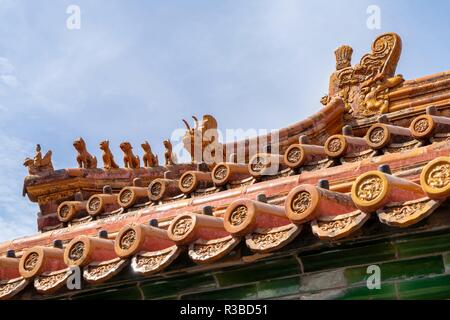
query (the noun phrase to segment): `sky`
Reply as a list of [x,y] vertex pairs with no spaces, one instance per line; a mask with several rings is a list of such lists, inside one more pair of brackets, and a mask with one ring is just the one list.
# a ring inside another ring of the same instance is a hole
[[[354,47],[353,63],[357,63],[363,54],[368,53],[374,37],[385,32],[396,32],[403,38],[403,52],[397,71],[408,80],[450,69],[448,34],[450,30],[450,2],[446,0],[425,1],[419,0],[325,0],[306,1],[296,0],[193,0],[189,1],[93,0],[0,0],[0,242],[36,233],[37,205],[22,196],[23,180],[27,173],[22,164],[25,157],[33,157],[35,145],[40,142],[44,151],[52,150],[55,169],[76,167],[76,154],[71,141],[82,135],[91,153],[102,159],[97,143],[107,138],[118,163],[123,155],[117,145],[126,140],[135,146],[135,151],[140,154],[140,143],[147,139],[162,160],[164,138],[170,138],[173,130],[183,127],[181,119],[210,113],[217,118],[220,129],[277,129],[306,118],[321,108],[320,99],[327,91],[329,77],[335,66],[333,50],[344,43]],[[75,4],[81,11],[79,29],[67,29],[67,20],[71,18],[66,8]],[[367,21],[370,17],[366,10],[372,5],[379,6],[381,19],[379,29],[368,28]]]

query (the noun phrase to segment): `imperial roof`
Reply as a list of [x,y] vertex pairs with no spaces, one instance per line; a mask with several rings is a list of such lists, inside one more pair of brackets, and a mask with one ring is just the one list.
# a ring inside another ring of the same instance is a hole
[[[125,156],[126,168],[117,168],[106,142],[102,142],[104,169],[97,168],[97,159],[87,151],[86,143],[79,138],[75,142],[80,168],[53,170],[50,151],[42,158],[39,145],[34,159],[25,159],[30,174],[25,178],[24,194],[39,205],[38,234],[0,244],[0,299],[53,295],[62,296],[69,295],[66,285],[74,266],[82,268],[84,281],[88,288],[130,279],[161,276],[178,272],[181,266],[197,270],[221,268],[226,265],[239,265],[296,250],[364,239],[367,235],[384,236],[365,225],[374,223],[388,226],[390,234],[401,234],[420,227],[446,204],[450,193],[450,71],[414,80],[405,80],[394,72],[401,54],[401,38],[392,32],[376,38],[369,54],[356,66],[338,64],[338,70],[330,77],[330,94],[322,99],[324,108],[311,117],[278,131],[279,142],[272,141],[270,136],[254,138],[267,141],[267,152],[251,154],[252,139],[223,146],[204,138],[205,129],[217,129],[217,123],[212,116],[205,116],[193,129],[187,124],[185,146],[193,155],[197,135],[201,137],[200,148],[212,147],[230,161],[207,165],[193,156],[193,163],[173,164],[170,141],[166,143],[165,165],[160,166],[148,143],[144,143],[144,168],[128,143],[120,144]],[[244,162],[238,159],[239,150],[244,152]]]

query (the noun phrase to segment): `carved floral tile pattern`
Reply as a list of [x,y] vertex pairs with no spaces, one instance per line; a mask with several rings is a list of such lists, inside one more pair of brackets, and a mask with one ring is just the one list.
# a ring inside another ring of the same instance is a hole
[[334,152],[335,152],[339,151],[342,147],[342,143],[340,139],[336,138],[334,138],[328,143],[328,147],[329,151]]
[[414,130],[420,133],[422,133],[426,131],[429,127],[429,123],[427,119],[419,119],[414,125]]

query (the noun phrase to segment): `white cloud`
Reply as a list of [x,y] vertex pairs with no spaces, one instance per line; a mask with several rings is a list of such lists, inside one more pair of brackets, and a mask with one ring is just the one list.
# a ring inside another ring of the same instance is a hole
[[0,78],[4,84],[5,84],[10,87],[14,88],[18,87],[19,83],[18,79],[13,75],[1,75]]
[[10,240],[19,237],[32,234],[36,232],[36,213],[38,210],[37,205],[32,203],[26,198],[22,197],[23,178],[26,174],[26,171],[22,164],[25,157],[31,155],[33,151],[33,147],[31,143],[15,138],[0,134],[0,163],[2,170],[0,170],[0,241]]
[[15,72],[15,68],[14,67],[9,60],[3,57],[0,57],[0,74],[11,74]]
[[7,86],[12,88],[16,88],[19,84],[19,80],[16,78],[15,73],[15,68],[13,64],[6,58],[2,57],[0,57],[0,83],[2,83]]

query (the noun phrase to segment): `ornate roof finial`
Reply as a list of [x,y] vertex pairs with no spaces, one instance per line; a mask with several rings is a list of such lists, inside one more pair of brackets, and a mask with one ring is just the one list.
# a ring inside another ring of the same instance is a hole
[[210,164],[215,161],[212,159],[204,159],[203,151],[208,147],[212,150],[211,155],[215,154],[215,151],[218,147],[218,142],[216,138],[218,134],[217,130],[218,126],[217,121],[212,115],[204,115],[201,121],[196,117],[192,116],[195,126],[192,129],[187,121],[183,119],[183,121],[186,127],[186,132],[182,140],[184,147],[190,154],[192,163],[197,163],[206,162]]
[[76,139],[73,143],[74,148],[78,151],[77,161],[80,169],[81,168],[89,169],[93,169],[97,168],[97,161],[96,157],[91,155],[87,150],[86,144],[82,137]]
[[27,158],[25,159],[23,165],[28,168],[29,174],[30,175],[37,175],[48,172],[53,172],[53,167],[51,159],[52,153],[51,149],[48,151],[44,157],[42,157],[41,148],[40,144],[36,144],[36,152],[34,158],[35,159]]
[[103,140],[105,141],[100,142],[100,148],[103,152],[102,156],[104,165],[104,169],[108,170],[114,168],[119,168],[119,166],[115,163],[113,154],[112,153],[109,147],[109,141],[107,140]]
[[335,50],[336,62],[336,69],[339,70],[346,68],[351,66],[351,62],[353,51],[352,47],[351,47],[347,45],[343,45],[341,46]]
[[171,165],[175,164],[175,162],[173,158],[172,145],[172,144],[169,139],[165,140],[163,142],[165,149],[165,154],[164,152],[165,158],[165,165]]
[[322,104],[327,105],[335,98],[339,98],[344,102],[346,111],[346,120],[359,119],[380,115],[389,112],[390,99],[389,96],[389,91],[400,86],[404,80],[401,75],[395,76],[395,71],[400,57],[402,46],[401,38],[396,33],[386,33],[377,37],[372,45],[372,52],[362,57],[359,64],[351,66],[351,60],[353,49],[346,45],[342,46],[335,50],[336,60],[336,71],[331,75],[328,95],[321,99]]
[[140,168],[140,159],[138,155],[135,156],[132,150],[133,149],[130,143],[125,141],[120,144],[120,149],[123,151],[124,155],[124,164],[125,168],[129,168],[136,169]]
[[141,144],[141,146],[144,152],[143,160],[144,164],[144,167],[156,167],[159,165],[158,162],[158,156],[152,153],[152,150],[150,145],[148,141],[145,141],[145,142]]

